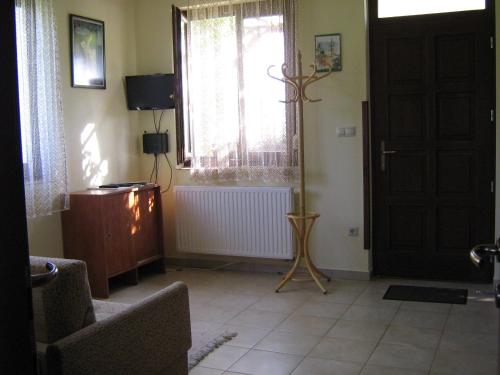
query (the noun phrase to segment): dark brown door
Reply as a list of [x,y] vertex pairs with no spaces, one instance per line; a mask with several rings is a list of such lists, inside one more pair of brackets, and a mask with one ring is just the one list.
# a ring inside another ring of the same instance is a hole
[[469,259],[470,248],[477,243],[491,243],[494,239],[494,158],[495,137],[494,118],[495,87],[493,38],[494,32],[493,3],[486,0],[486,10],[378,19],[376,1],[370,1],[370,73],[371,89],[374,222],[374,270],[376,274],[390,276],[466,280],[486,279],[491,277],[491,268],[480,271],[472,265]]

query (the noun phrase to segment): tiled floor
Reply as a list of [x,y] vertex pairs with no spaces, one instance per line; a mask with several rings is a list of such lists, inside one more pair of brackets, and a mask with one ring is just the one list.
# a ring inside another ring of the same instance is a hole
[[[112,293],[110,301],[132,303],[143,298],[176,280],[186,281],[190,291],[192,330],[198,332],[229,329],[238,332],[238,336],[213,352],[191,371],[191,375],[251,374],[274,375],[425,375],[497,375],[498,311],[494,306],[491,286],[400,280],[378,280],[367,282],[360,281],[334,280],[328,284],[329,293],[323,296],[312,282],[291,282],[278,294],[274,293],[274,288],[281,276],[273,274],[185,269],[181,271],[170,270],[164,275],[148,275],[136,286],[119,288]],[[390,283],[469,288],[468,305],[451,305],[383,300],[382,296]]]

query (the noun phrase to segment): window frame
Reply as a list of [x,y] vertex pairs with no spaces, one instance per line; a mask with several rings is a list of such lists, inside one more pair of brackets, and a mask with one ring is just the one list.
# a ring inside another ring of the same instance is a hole
[[172,5],[172,23],[174,71],[175,83],[175,92],[174,96],[175,106],[176,137],[177,155],[177,165],[181,165],[183,167],[191,167],[191,160],[186,158],[186,153],[190,151],[186,149],[184,119],[184,106],[183,75],[182,68],[183,64],[182,55],[182,46],[183,40],[182,35],[186,33],[187,29],[186,17],[186,13],[174,5]]
[[[187,35],[187,12],[173,5],[172,6],[173,44],[174,74],[176,83],[175,88],[175,107],[177,158],[177,164],[183,168],[192,168],[192,163],[190,157],[192,140],[190,130],[188,133],[188,139],[186,139],[186,125],[184,121],[186,118],[184,107],[183,66],[182,46],[187,42],[181,37]],[[288,112],[290,110],[285,107],[286,125],[286,145],[288,152],[288,162],[290,166],[296,166],[296,160],[295,153],[293,149],[293,139],[296,133],[296,126],[294,122],[291,127],[288,120],[289,117]],[[246,146],[244,137],[240,137],[237,150],[238,154],[238,163],[232,167],[241,167],[250,163],[247,159]],[[251,16],[247,17],[241,17],[241,12],[236,12],[237,43],[239,48],[241,47],[243,22],[245,18],[252,18]],[[282,13],[269,11],[267,12],[262,12],[260,16],[271,16],[280,15],[284,17]],[[288,37],[286,27],[284,27],[283,43],[285,44]],[[241,75],[243,68],[241,61],[237,68]],[[241,7],[253,6],[253,4],[245,3],[241,3]],[[271,154],[276,152],[262,151],[262,154]],[[295,113],[291,116],[295,119]],[[280,156],[285,153],[279,152]],[[289,88],[287,86],[287,97]],[[286,58],[286,48],[285,50],[285,60]],[[187,55],[185,59],[190,59]],[[285,18],[283,21],[286,24]]]

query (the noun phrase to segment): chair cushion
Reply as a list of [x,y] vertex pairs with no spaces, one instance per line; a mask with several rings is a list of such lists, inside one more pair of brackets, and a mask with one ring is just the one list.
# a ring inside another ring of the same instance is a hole
[[38,257],[30,256],[30,261],[32,273],[44,272],[45,265],[48,261],[56,264],[59,272],[55,280],[44,286],[33,288],[33,301],[35,336],[38,342],[50,344],[79,330],[91,324],[96,321],[87,274],[86,265],[83,261],[67,259]]

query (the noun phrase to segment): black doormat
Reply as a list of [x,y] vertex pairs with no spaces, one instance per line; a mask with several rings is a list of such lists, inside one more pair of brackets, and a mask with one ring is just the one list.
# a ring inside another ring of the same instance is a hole
[[468,291],[464,289],[425,287],[416,286],[394,285],[390,285],[383,298],[383,299],[394,300],[441,303],[454,304],[466,304]]

